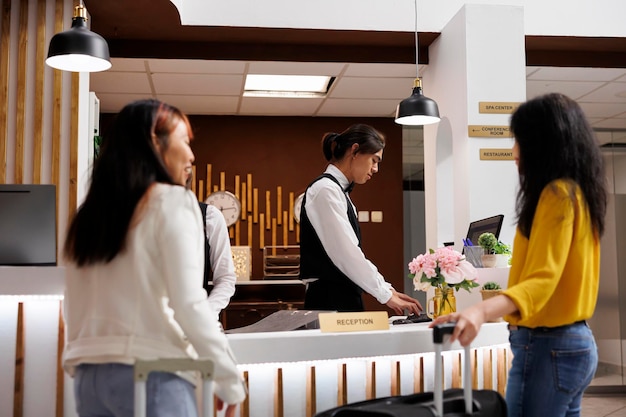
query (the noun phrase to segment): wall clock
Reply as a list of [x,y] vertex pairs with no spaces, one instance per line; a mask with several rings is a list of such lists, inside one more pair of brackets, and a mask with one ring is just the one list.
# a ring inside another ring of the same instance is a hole
[[224,216],[227,226],[231,226],[237,222],[241,215],[241,204],[238,198],[232,193],[228,191],[215,191],[206,198],[205,203],[212,205],[218,208]]
[[299,224],[300,222],[301,210],[302,202],[304,197],[304,193],[302,193],[295,199],[293,208],[294,218]]

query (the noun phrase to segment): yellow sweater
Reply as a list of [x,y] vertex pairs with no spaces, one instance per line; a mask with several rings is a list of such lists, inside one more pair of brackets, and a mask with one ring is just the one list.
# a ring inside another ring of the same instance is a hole
[[507,291],[503,292],[512,299],[519,311],[514,314],[505,316],[505,320],[511,324],[534,328],[542,326],[553,327],[569,324],[591,317],[594,311],[598,293],[600,258],[600,245],[599,238],[593,230],[583,194],[578,185],[571,181],[555,180],[546,186],[542,192],[538,203],[532,225],[530,239],[525,238],[518,229],[514,240],[513,253]]

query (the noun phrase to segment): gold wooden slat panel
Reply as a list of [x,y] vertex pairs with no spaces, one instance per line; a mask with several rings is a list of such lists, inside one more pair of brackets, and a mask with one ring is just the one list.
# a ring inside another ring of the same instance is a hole
[[289,205],[288,209],[289,227],[289,231],[294,231],[294,214],[293,209],[295,198],[295,193],[293,192],[289,192]]
[[371,399],[376,398],[376,363],[377,362],[373,361],[368,362],[366,370],[365,397],[367,400]]
[[[247,200],[246,198],[242,198],[240,199],[241,207],[241,219],[243,220],[247,214]],[[246,189],[247,185],[245,182],[241,184],[241,195],[244,196],[246,195]]]
[[306,390],[307,394],[306,403],[306,417],[313,417],[316,413],[316,371],[315,366],[310,366],[307,370],[307,379]]
[[478,389],[478,351],[477,349],[473,349],[471,354],[471,358],[472,380],[472,389]]
[[462,365],[461,367],[462,358],[460,353],[452,355],[452,369],[451,388],[462,388]]
[[[240,417],[249,417],[250,413],[250,404],[249,395],[246,395],[246,397],[242,403],[240,405]],[[249,372],[244,370],[243,374],[243,378],[246,389],[246,392],[249,392]]]
[[277,220],[276,218],[272,218],[271,225],[272,223],[271,230],[271,235],[272,255],[276,256],[277,235]]
[[264,213],[260,213],[259,218],[260,216],[259,239],[259,248],[262,250],[265,245],[265,228],[263,227],[264,221]]
[[339,365],[338,373],[337,396],[337,404],[338,406],[342,405],[347,404],[347,364],[343,363]]
[[[53,93],[52,116],[52,132],[51,155],[51,183],[57,186],[56,206],[57,220],[57,230],[59,230],[58,224],[59,208],[59,188],[60,182],[61,134],[61,125],[62,77],[62,71],[55,69],[53,71]],[[63,31],[63,16],[64,0],[56,0],[55,5],[55,13],[54,34]]]
[[276,203],[277,223],[278,225],[282,225],[281,212],[282,214],[282,186],[277,186],[276,194],[277,193],[276,199]]
[[225,172],[223,171],[221,172],[220,173],[219,188],[222,192],[223,191],[226,189],[225,186]]
[[507,354],[507,350],[504,348],[497,348],[497,390],[503,397],[505,394],[508,371],[506,358]]
[[420,393],[424,392],[424,357],[420,356],[415,358],[414,363],[414,393]]
[[8,113],[8,91],[9,69],[10,37],[11,0],[1,0],[1,22],[0,26],[1,30],[0,35],[0,183],[6,183],[6,146],[8,135],[7,129]]
[[271,199],[270,190],[266,191],[266,229],[270,231],[271,223]]
[[207,163],[206,168],[206,194],[207,198],[211,193],[212,189],[211,174],[212,176],[212,165]]
[[483,389],[489,390],[493,389],[493,379],[492,381],[493,376],[492,365],[493,358],[491,349],[485,348],[487,349],[483,349]]
[[[250,173],[248,174],[247,175],[247,194],[245,195],[246,201],[248,208],[248,212],[252,212],[252,191],[253,187],[252,182],[252,174]],[[244,197],[243,195],[242,198]]]
[[235,236],[235,246],[240,246],[241,244],[240,234],[241,226],[241,222],[237,222],[234,224]]
[[14,163],[14,183],[19,184],[24,183],[24,152],[26,101],[27,84],[26,75],[28,35],[28,0],[20,0],[19,14],[20,14],[18,30],[17,81],[16,116],[15,152]]
[[71,104],[70,127],[70,150],[69,161],[70,167],[68,189],[68,222],[70,222],[77,208],[78,192],[78,139],[79,134],[78,129],[78,121],[79,83],[79,73],[71,73]]
[[18,307],[16,338],[15,364],[14,385],[13,414],[14,417],[23,417],[24,384],[25,356],[24,314],[23,303],[19,302]]
[[57,341],[57,361],[56,384],[56,417],[63,417],[64,413],[64,370],[62,366],[62,355],[64,348],[65,333],[63,315],[62,316],[63,302],[59,300],[58,336]]
[[41,183],[43,130],[44,106],[43,107],[44,85],[44,77],[46,49],[45,28],[46,30],[46,0],[37,0],[37,23],[36,35],[35,80],[34,114],[33,135],[33,183],[37,184]]
[[252,246],[253,240],[253,234],[252,236],[253,231],[253,227],[252,216],[250,215],[249,214],[247,220],[248,232],[247,245],[250,246]]
[[[287,211],[283,211],[282,219],[283,219],[282,223],[283,235],[283,246],[286,246],[285,247],[289,245],[288,232],[289,232],[288,225],[288,213]],[[280,215],[278,217],[280,220]]]
[[392,365],[391,372],[391,395],[401,395],[401,365],[400,361],[394,361]]
[[282,368],[277,368],[276,372],[275,381],[274,407],[274,417],[284,417],[284,397],[283,376],[283,372]]
[[[259,212],[258,207],[258,188],[254,188],[253,191],[253,220],[255,224],[258,223]],[[263,223],[261,220],[261,224]]]

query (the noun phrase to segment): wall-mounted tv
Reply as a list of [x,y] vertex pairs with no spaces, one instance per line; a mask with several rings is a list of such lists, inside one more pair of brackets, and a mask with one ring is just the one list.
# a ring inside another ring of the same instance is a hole
[[48,266],[57,264],[56,201],[56,189],[55,185],[30,184],[0,184],[0,265],[7,265],[22,266],[31,265]]

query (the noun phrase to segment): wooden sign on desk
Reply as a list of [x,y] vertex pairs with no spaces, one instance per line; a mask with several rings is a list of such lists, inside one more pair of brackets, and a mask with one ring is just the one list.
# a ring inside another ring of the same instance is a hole
[[389,330],[389,325],[387,312],[383,311],[369,311],[367,312],[322,313],[318,316],[321,332],[353,332],[360,331]]

